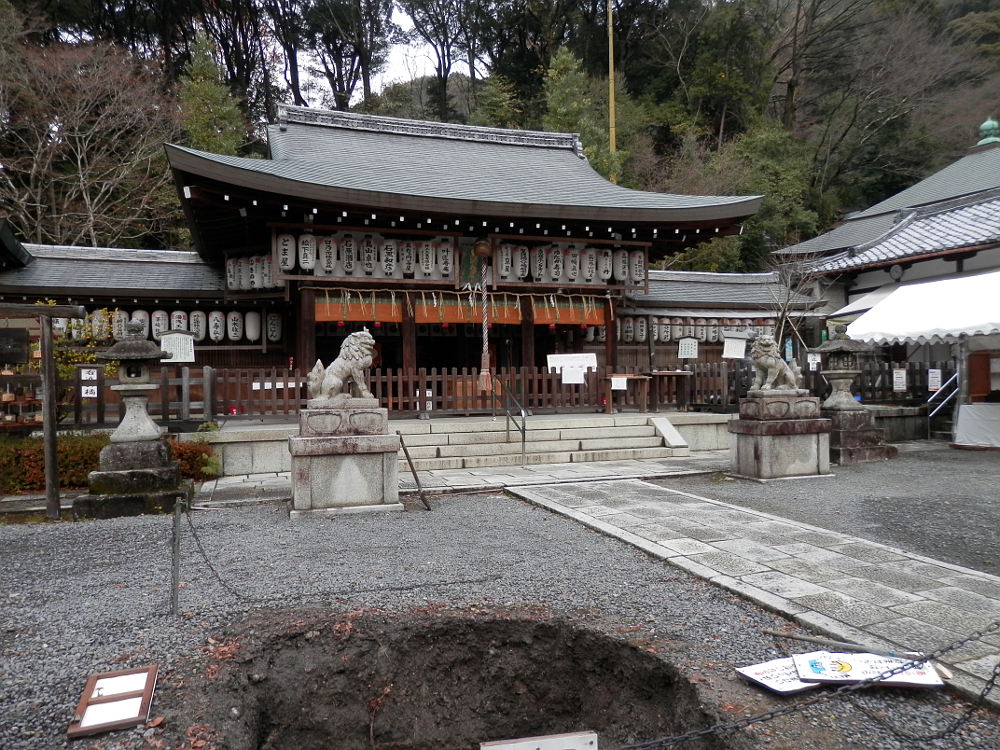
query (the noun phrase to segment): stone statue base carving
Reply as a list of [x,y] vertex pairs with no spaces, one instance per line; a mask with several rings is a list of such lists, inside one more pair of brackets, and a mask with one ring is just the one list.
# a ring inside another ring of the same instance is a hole
[[291,513],[293,517],[315,514],[324,515],[378,511],[398,511],[404,509],[398,498],[398,455],[400,440],[398,435],[388,433],[387,409],[378,408],[376,399],[351,399],[347,408],[309,409],[300,411],[300,434],[289,438],[289,450],[291,454],[292,492]]

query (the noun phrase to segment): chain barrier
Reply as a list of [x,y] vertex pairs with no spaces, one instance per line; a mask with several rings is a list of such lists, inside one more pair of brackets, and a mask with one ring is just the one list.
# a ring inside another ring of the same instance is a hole
[[[314,595],[327,597],[348,596],[370,593],[376,593],[406,591],[457,585],[493,582],[503,579],[499,573],[488,576],[401,586],[390,586],[365,589],[352,589],[318,592]],[[188,525],[197,548],[206,565],[222,588],[232,595],[244,601],[255,603],[261,603],[269,600],[248,595],[235,589],[225,581],[212,564],[201,543],[200,539],[191,519],[190,513],[186,513]]]
[[[707,728],[682,734],[659,738],[636,744],[622,746],[617,750],[658,750],[715,735],[722,735],[796,713],[810,707],[842,698],[850,698],[856,693],[892,676],[951,652],[1000,630],[1000,621],[995,621],[988,626],[946,646],[903,663],[876,676],[851,685],[845,685],[833,691],[815,695],[775,710],[733,721],[719,723]],[[850,704],[900,738],[912,742],[923,742],[943,739],[957,732],[982,706],[1000,678],[999,660],[981,692],[958,717],[942,730],[922,735],[916,735],[901,728],[853,699]],[[503,579],[500,574],[451,581],[366,589],[351,589],[318,593],[323,596],[350,596],[360,594],[415,590],[442,586],[492,582]],[[250,596],[238,591],[225,582],[211,562],[201,543],[188,509],[185,515],[199,553],[216,580],[227,592],[240,599],[250,602],[264,602],[262,598]]]

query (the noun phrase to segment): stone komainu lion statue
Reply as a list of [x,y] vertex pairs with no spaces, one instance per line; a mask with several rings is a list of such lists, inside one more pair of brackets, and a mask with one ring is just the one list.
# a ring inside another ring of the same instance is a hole
[[797,362],[793,360],[791,365],[787,364],[781,356],[778,345],[773,336],[767,335],[759,335],[751,344],[750,355],[756,371],[755,378],[750,390],[797,390],[801,388],[802,382],[802,376]]
[[348,385],[352,380],[361,398],[374,398],[368,388],[364,371],[372,366],[375,341],[366,328],[348,336],[343,343],[339,355],[326,369],[319,359],[307,377],[307,392],[310,400],[332,400],[336,397],[343,396],[342,401],[351,397]]

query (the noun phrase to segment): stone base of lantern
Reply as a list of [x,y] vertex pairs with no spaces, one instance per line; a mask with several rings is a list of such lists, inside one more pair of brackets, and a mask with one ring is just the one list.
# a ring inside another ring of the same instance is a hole
[[73,519],[100,519],[172,512],[175,503],[179,500],[190,504],[193,498],[193,483],[182,478],[179,463],[171,460],[169,447],[163,440],[124,443],[112,443],[101,450],[100,469],[88,475],[89,494],[77,497],[73,504]]
[[400,446],[400,436],[387,434],[388,427],[387,410],[378,408],[376,399],[352,399],[347,408],[302,410],[300,414],[300,435],[288,438],[291,456],[292,496],[290,512],[291,517],[367,512],[400,511],[404,508],[398,498],[398,453]]
[[898,456],[898,450],[895,446],[885,445],[884,430],[875,427],[872,415],[863,410],[840,411],[823,409],[823,416],[831,421],[830,446],[830,459],[833,464],[846,465],[887,460]]

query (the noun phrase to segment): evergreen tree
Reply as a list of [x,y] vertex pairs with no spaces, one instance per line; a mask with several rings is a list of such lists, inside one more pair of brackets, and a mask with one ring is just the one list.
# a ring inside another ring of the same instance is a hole
[[182,78],[179,93],[182,129],[186,145],[208,152],[226,155],[236,155],[246,140],[246,128],[238,104],[220,78],[220,70],[212,54],[212,45],[205,36],[199,36],[192,47],[192,57]]

